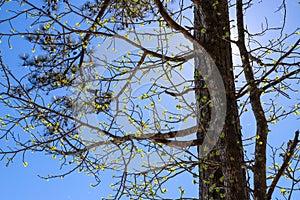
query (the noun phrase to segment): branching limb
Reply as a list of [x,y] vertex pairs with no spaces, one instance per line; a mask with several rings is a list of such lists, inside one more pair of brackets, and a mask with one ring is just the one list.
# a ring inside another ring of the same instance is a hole
[[286,148],[288,148],[286,154],[284,155],[284,159],[282,164],[277,173],[270,186],[267,193],[267,200],[271,200],[272,195],[277,184],[279,180],[283,175],[283,174],[288,166],[291,159],[293,155],[298,143],[299,143],[299,132],[298,129],[295,133],[295,136],[293,140],[291,145]]

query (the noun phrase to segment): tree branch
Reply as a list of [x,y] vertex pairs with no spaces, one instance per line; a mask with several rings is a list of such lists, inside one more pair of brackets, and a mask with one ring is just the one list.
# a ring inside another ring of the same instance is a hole
[[285,155],[284,154],[284,159],[283,163],[280,168],[278,172],[272,182],[268,190],[267,195],[267,200],[271,200],[272,195],[277,184],[279,180],[282,176],[286,169],[293,155],[297,145],[299,142],[299,138],[298,140],[299,135],[299,131],[298,129],[295,133],[295,136],[292,142],[292,144],[288,147],[287,147],[288,149]]
[[167,12],[167,11],[163,5],[160,0],[154,0],[154,1],[157,6],[160,13],[169,26],[180,32],[186,37],[192,41],[192,42],[199,43],[199,40],[196,40],[193,35],[192,35],[184,28],[174,21],[171,17]]

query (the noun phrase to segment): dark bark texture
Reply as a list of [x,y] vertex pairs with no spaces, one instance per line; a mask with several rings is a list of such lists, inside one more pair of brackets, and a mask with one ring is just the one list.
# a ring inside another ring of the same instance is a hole
[[[227,40],[230,36],[228,5],[226,0],[213,1],[209,0],[196,0],[195,5],[194,16],[195,36],[213,59],[218,68],[223,80],[226,92],[226,99],[227,107],[225,123],[222,134],[217,145],[205,158],[201,159],[199,166],[199,195],[200,199],[228,199],[232,200],[236,199],[243,200],[248,198],[244,165],[244,159],[238,111],[235,94],[234,78],[232,68],[232,57],[231,44]],[[201,58],[195,58],[195,76],[196,96],[199,109],[198,120],[199,126],[201,127],[198,133],[198,137],[204,137],[209,124],[210,118],[209,111],[210,113],[209,105],[205,99],[209,98],[209,94],[208,90],[198,89],[206,86],[200,73],[200,69],[202,64]]]

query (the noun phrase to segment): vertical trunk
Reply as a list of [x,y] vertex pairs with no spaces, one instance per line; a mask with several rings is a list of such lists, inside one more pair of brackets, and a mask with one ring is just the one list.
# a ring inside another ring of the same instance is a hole
[[251,105],[256,121],[256,135],[255,154],[254,177],[254,198],[257,200],[262,200],[266,198],[267,189],[266,182],[266,158],[267,136],[269,131],[267,121],[265,117],[260,98],[261,92],[256,85],[253,71],[249,59],[249,55],[245,44],[245,40],[243,12],[243,0],[237,0],[236,6],[237,14],[238,39],[237,44],[239,48],[242,60],[244,71],[245,76],[247,83],[250,87],[250,101]]
[[[204,163],[200,164],[199,171],[200,184],[199,193],[200,199],[229,199],[238,199],[243,200],[248,198],[246,186],[245,170],[243,168],[244,159],[239,121],[238,112],[235,96],[235,92],[234,79],[232,69],[232,55],[230,42],[224,40],[230,36],[228,5],[227,0],[212,1],[210,0],[195,0],[194,21],[195,19],[195,36],[214,60],[221,74],[226,91],[227,110],[224,128],[223,129],[224,136],[220,138],[219,142],[216,146],[204,160],[216,162],[221,164],[213,167]],[[200,74],[201,58],[195,58],[195,74],[196,96],[199,109],[198,121],[201,129],[198,133],[198,137],[203,137],[208,126],[210,118],[209,114],[210,110],[207,101],[202,98],[209,99],[209,94],[208,90],[201,90],[196,88],[202,88],[205,84]],[[220,152],[220,156],[217,156],[218,152]]]

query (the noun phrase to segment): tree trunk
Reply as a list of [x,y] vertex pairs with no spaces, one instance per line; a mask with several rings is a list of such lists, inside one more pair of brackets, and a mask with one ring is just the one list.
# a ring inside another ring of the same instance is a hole
[[[233,71],[231,44],[225,39],[230,37],[229,17],[228,10],[228,4],[227,0],[212,1],[210,0],[195,0],[194,20],[195,32],[195,36],[200,42],[213,59],[218,68],[223,80],[226,92],[227,110],[223,132],[216,147],[208,154],[206,158],[202,159],[199,165],[199,199],[218,199],[241,200],[248,199],[248,195],[247,191],[244,164],[244,159],[241,134],[239,119],[238,114],[238,109],[235,96],[235,89]],[[195,89],[197,103],[199,108],[198,121],[200,129],[196,136],[203,137],[209,124],[210,118],[210,107],[207,102],[209,99],[209,90],[197,89],[206,86],[200,73],[200,68],[202,64],[201,58],[195,58],[195,81],[196,91]],[[220,163],[213,166],[206,163]]]
[[245,43],[245,33],[244,29],[243,8],[243,0],[236,0],[237,21],[238,35],[238,40],[237,44],[242,58],[242,65],[247,83],[251,89],[249,92],[250,96],[249,95],[252,110],[256,121],[256,132],[255,155],[255,164],[253,169],[254,177],[254,200],[261,200],[266,199],[267,190],[266,179],[267,181],[266,172],[266,156],[267,138],[269,130],[268,125],[262,105],[260,100],[261,96],[261,92],[255,83],[254,73],[250,63],[249,55]]

